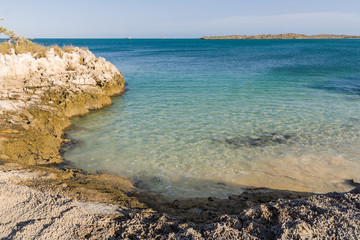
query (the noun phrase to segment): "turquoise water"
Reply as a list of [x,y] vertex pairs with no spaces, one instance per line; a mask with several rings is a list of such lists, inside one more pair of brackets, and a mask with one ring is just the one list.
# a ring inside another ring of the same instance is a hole
[[128,85],[126,93],[120,97],[115,98],[112,106],[72,120],[74,126],[67,134],[79,143],[64,153],[64,157],[72,166],[95,172],[105,172],[127,177],[142,187],[174,197],[199,197],[214,196],[223,197],[229,194],[241,193],[244,186],[254,186],[317,192],[344,191],[351,188],[343,183],[345,179],[353,178],[359,181],[360,161],[360,40],[220,40],[212,41],[188,39],[170,40],[143,39],[119,40],[59,40],[38,40],[46,44],[59,43],[86,46],[98,56],[104,57],[115,65],[123,74]]

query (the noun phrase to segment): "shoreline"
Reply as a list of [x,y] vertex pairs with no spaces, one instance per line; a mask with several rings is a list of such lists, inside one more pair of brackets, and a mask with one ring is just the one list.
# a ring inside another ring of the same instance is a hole
[[[102,108],[111,104],[111,97],[124,93],[125,83],[121,73],[113,65],[102,58],[96,58],[90,51],[76,48],[71,52],[57,55],[50,49],[45,60],[37,59],[29,54],[9,55],[0,55],[1,68],[6,69],[0,76],[1,92],[0,112],[3,122],[1,126],[0,139],[1,166],[0,175],[12,174],[20,177],[35,172],[35,177],[9,183],[0,179],[0,183],[10,189],[19,188],[23,191],[57,192],[61,195],[80,201],[119,205],[132,211],[119,218],[115,213],[111,221],[114,225],[105,227],[116,235],[116,231],[123,231],[123,237],[133,236],[134,220],[137,227],[156,228],[147,233],[136,232],[137,236],[149,237],[170,235],[178,231],[193,237],[200,236],[200,229],[213,226],[208,236],[215,236],[221,227],[221,223],[227,226],[225,235],[236,229],[241,232],[255,236],[258,228],[246,229],[244,224],[232,225],[237,218],[232,216],[242,215],[245,209],[252,218],[260,211],[260,221],[268,218],[266,214],[277,216],[269,207],[278,202],[292,204],[291,200],[277,200],[280,199],[292,199],[298,204],[306,199],[317,199],[326,195],[260,188],[249,188],[243,194],[230,196],[226,199],[208,198],[178,199],[170,199],[155,193],[151,193],[137,188],[129,180],[109,174],[90,174],[83,170],[57,167],[65,161],[61,156],[62,145],[70,140],[63,139],[64,133],[69,126],[71,117],[86,114],[91,110]],[[268,236],[264,229],[258,236]],[[55,197],[51,194],[44,197],[50,199]],[[165,230],[157,231],[163,226]],[[14,184],[25,188],[15,187]],[[360,198],[355,190],[356,197]],[[37,196],[37,192],[31,192]]]
[[[52,182],[47,186],[41,184],[52,178],[52,174],[38,170],[24,169],[13,164],[0,165],[0,198],[4,199],[0,209],[0,238],[20,238],[24,239],[43,238],[84,239],[179,239],[187,238],[196,239],[295,239],[342,237],[356,238],[360,233],[358,217],[360,213],[360,187],[346,193],[331,193],[316,195],[310,193],[308,197],[297,195],[289,191],[279,191],[268,189],[254,189],[238,196],[230,196],[226,201],[220,200],[222,205],[209,205],[217,199],[208,198],[206,203],[200,206],[191,204],[187,201],[174,201],[170,203],[162,202],[161,198],[153,196],[163,209],[149,208],[128,208],[118,204],[110,204],[102,203],[101,199],[81,199],[81,196],[93,196],[94,192],[89,192],[78,195],[71,195],[67,190],[70,186],[65,182],[59,182],[59,186]],[[246,205],[254,199],[260,199],[251,205]],[[272,198],[269,193],[275,194],[277,198]],[[286,200],[290,196],[294,197],[290,200]],[[28,183],[36,183],[36,186]],[[169,211],[164,211],[167,207]],[[23,211],[27,212],[24,216]],[[73,170],[75,174],[79,173]]]
[[[65,163],[61,155],[62,144],[69,142],[64,137],[64,133],[71,124],[69,118],[86,114],[91,110],[98,109],[111,104],[111,96],[121,95],[124,91],[125,83],[121,74],[113,65],[102,58],[97,58],[89,51],[78,48],[74,48],[71,52],[61,52],[62,56],[57,55],[51,47],[47,53],[47,57],[36,59],[31,54],[7,55],[0,55],[0,65],[4,70],[0,76],[1,84],[1,95],[0,108],[2,121],[0,136],[0,155],[3,162],[10,162],[17,163],[26,168],[44,171],[53,174],[53,179],[43,184],[56,186],[57,182],[67,181],[69,186],[76,189],[81,186],[81,192],[93,191],[101,185],[109,192],[114,192],[117,201],[110,200],[106,202],[114,202],[131,207],[145,207],[134,198],[126,196],[125,191],[133,191],[134,186],[128,181],[119,177],[113,184],[109,184],[109,175],[91,175],[79,170],[66,168],[62,170],[57,169],[58,164]],[[81,179],[80,183],[76,180]],[[74,178],[79,175],[78,179]]]
[[287,33],[285,34],[271,34],[249,35],[238,35],[216,36],[205,36],[200,38],[200,39],[207,40],[282,40],[301,39],[308,39],[306,40],[313,39],[360,39],[360,36],[344,35],[325,34],[311,35],[299,34],[291,33]]

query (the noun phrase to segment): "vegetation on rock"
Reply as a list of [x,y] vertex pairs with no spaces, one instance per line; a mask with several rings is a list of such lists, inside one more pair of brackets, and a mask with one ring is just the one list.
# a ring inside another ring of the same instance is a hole
[[45,46],[37,44],[22,36],[17,35],[14,31],[8,29],[0,25],[0,37],[4,37],[9,40],[0,42],[0,54],[18,54],[31,53],[36,59],[46,57],[47,52],[50,48],[54,48],[55,54],[61,57],[63,52],[71,52],[76,49],[72,46],[65,46],[61,48],[55,45],[51,46]]

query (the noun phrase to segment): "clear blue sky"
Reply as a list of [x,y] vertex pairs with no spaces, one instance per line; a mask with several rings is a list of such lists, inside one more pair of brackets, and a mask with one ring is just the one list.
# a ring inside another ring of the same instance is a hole
[[120,38],[124,37],[151,38],[163,37],[194,38],[208,35],[283,33],[290,32],[312,34],[324,33],[343,34],[353,34],[360,35],[360,0],[208,0],[63,0],[59,1],[43,0],[0,0],[0,17],[6,18],[0,24],[14,30],[19,34],[29,37],[71,37]]

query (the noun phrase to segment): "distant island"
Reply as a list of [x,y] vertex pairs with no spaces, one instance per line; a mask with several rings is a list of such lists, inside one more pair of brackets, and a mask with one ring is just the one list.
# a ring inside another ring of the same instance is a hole
[[294,33],[288,33],[284,34],[271,34],[251,35],[239,35],[219,36],[207,36],[200,38],[203,39],[211,39],[209,40],[216,39],[360,39],[360,36],[344,35],[323,34],[315,35],[296,34]]

